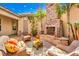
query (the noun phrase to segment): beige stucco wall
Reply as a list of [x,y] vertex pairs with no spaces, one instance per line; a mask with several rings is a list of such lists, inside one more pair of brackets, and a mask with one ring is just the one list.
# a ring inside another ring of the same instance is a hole
[[19,22],[18,20],[18,31],[24,32],[23,31],[23,18],[20,18]]
[[1,22],[1,28],[0,35],[8,35],[12,34],[12,24],[11,20],[13,20],[4,16],[0,16]]
[[18,19],[18,32],[21,31],[22,32],[26,32],[30,33],[31,31],[31,25],[26,15],[25,17],[21,17],[19,21]]
[[18,20],[16,21],[20,20],[20,17],[9,10],[5,8],[0,6],[0,14],[1,24],[1,28],[0,35],[9,35],[14,34],[15,31],[12,30],[12,21]]
[[[13,33],[16,31],[12,30],[12,21],[15,21],[16,19],[14,19],[4,16],[0,15],[1,23],[1,28],[0,35],[8,35],[15,34]],[[26,32],[30,33],[31,31],[31,26],[30,22],[29,22],[27,17],[22,17],[18,20],[17,20],[18,22],[18,28],[17,32],[21,31],[22,32]]]
[[[22,16],[22,17],[18,15],[15,14],[9,10],[3,7],[0,7],[0,12],[1,24],[1,28],[0,35],[5,35],[3,34],[8,35],[13,34],[15,32],[19,32],[19,31],[23,32],[27,32],[30,33],[31,31],[31,24],[28,19],[27,16]],[[13,31],[12,28],[12,20],[17,20],[18,22],[18,30],[17,31]]]
[[71,22],[72,23],[78,22],[79,24],[79,8],[76,6],[72,7],[72,8],[70,12],[70,16]]
[[28,19],[28,33],[31,33],[31,27],[32,29],[31,25],[32,25]]
[[62,15],[61,20],[63,20],[63,24],[64,30],[65,34],[64,32],[65,36],[68,36],[68,29],[67,18],[67,13]]
[[[72,25],[76,22],[78,22],[79,24],[79,15],[78,11],[79,13],[79,8],[76,7],[78,6],[73,6],[70,11],[70,23],[72,23]],[[67,19],[67,13],[66,13],[62,15],[62,19],[64,23],[63,22],[64,26],[65,34],[67,35],[68,34],[68,30]]]

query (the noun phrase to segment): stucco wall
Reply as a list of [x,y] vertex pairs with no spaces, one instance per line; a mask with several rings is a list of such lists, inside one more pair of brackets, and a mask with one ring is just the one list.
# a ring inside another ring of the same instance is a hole
[[18,20],[18,32],[21,31],[22,32],[26,32],[30,33],[31,29],[31,27],[27,17],[26,16],[21,18]]
[[19,22],[18,20],[18,31],[24,32],[23,31],[23,18],[20,18]]
[[70,12],[70,17],[71,23],[73,23],[78,22],[79,24],[79,8],[76,6],[72,7],[72,8]]
[[[76,22],[78,22],[79,24],[79,8],[77,6],[73,6],[70,11],[70,23],[72,23],[72,25]],[[63,22],[64,26],[65,34],[67,35],[68,34],[68,30],[67,17],[67,13],[66,13],[62,15],[62,19],[64,23]]]
[[64,31],[65,33],[64,32],[65,36],[68,36],[68,29],[67,18],[67,13],[65,14],[63,14],[61,18],[61,19],[63,22]]
[[12,24],[11,20],[13,20],[4,16],[0,16],[1,22],[1,28],[0,35],[8,35],[12,34]]

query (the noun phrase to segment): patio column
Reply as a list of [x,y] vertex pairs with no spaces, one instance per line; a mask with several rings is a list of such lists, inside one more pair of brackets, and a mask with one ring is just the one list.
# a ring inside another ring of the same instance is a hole
[[18,22],[18,34],[19,32],[26,33],[26,32],[29,33],[30,31],[30,25],[28,20],[27,17],[22,17]]

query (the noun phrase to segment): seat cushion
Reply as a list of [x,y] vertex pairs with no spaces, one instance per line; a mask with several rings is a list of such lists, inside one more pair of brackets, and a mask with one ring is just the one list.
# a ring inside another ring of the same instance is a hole
[[0,50],[4,51],[6,54],[6,50],[4,44],[8,39],[9,41],[9,37],[7,36],[1,36],[0,39]]
[[48,49],[47,54],[50,55],[57,55],[58,56],[62,55],[66,55],[68,54],[64,51],[54,46],[52,46],[52,47]]

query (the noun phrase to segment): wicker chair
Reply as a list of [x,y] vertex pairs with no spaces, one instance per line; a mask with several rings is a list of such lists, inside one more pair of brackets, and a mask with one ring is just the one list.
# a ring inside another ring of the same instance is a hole
[[9,36],[1,36],[0,39],[0,55],[6,55],[6,50],[4,44],[8,39],[9,41]]
[[23,32],[19,31],[18,35],[20,40],[26,41],[27,40],[31,40],[31,36],[30,35],[29,36],[27,32]]
[[[56,56],[56,55],[66,55],[69,54],[72,55],[71,53],[76,50],[75,49],[78,47],[79,47],[79,40],[74,40],[69,46],[65,46],[61,44],[57,44],[56,48],[55,46],[53,46],[46,51],[46,54],[50,56],[54,56],[55,55]],[[58,50],[58,51],[57,51]],[[60,53],[59,52],[60,52]],[[62,53],[62,54],[61,54]],[[74,55],[74,54],[73,54]],[[78,55],[78,54],[77,55]]]

